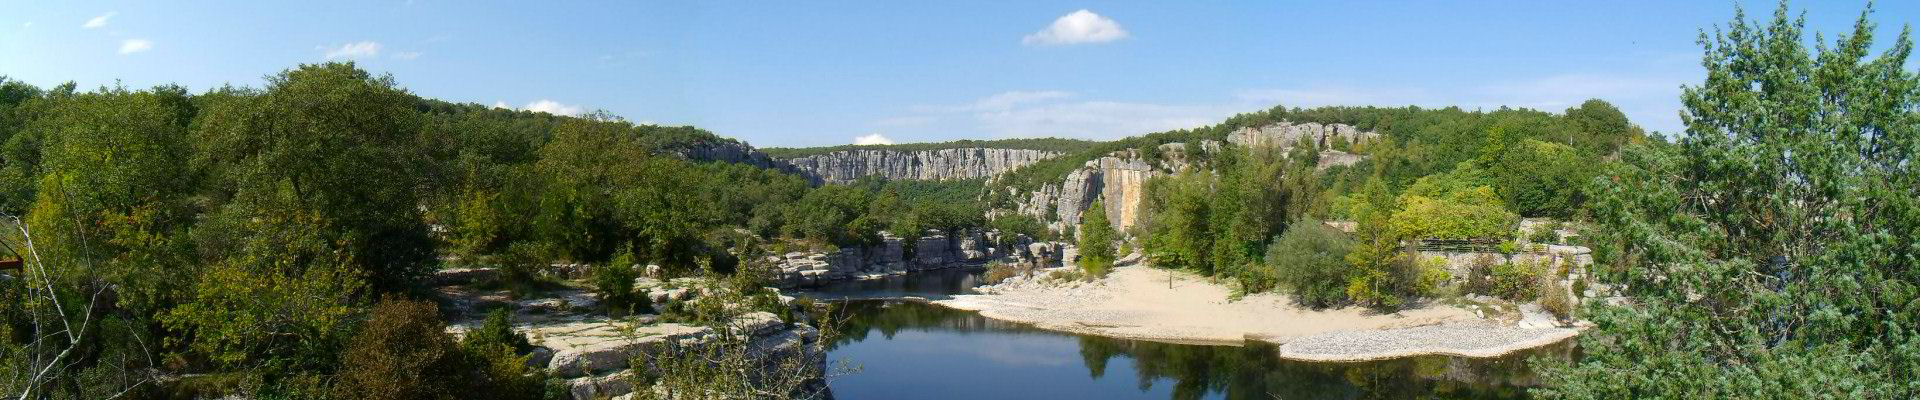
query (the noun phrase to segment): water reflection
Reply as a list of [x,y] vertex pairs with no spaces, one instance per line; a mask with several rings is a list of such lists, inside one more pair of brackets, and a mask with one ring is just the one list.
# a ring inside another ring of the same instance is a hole
[[846,321],[837,328],[842,334],[833,347],[833,358],[851,360],[864,370],[832,382],[838,399],[929,398],[1137,398],[1208,399],[1525,398],[1525,387],[1534,384],[1524,359],[1535,354],[1566,356],[1571,346],[1559,345],[1497,359],[1426,357],[1359,363],[1312,363],[1278,359],[1271,345],[1235,346],[1181,345],[1064,334],[981,317],[977,314],[913,302],[871,300],[844,302]]
[[973,288],[983,283],[985,267],[955,267],[903,275],[887,276],[875,279],[830,281],[818,287],[806,288],[796,291],[797,295],[827,300],[844,300],[897,299],[907,297],[915,297],[934,300],[949,298],[953,294],[973,294]]

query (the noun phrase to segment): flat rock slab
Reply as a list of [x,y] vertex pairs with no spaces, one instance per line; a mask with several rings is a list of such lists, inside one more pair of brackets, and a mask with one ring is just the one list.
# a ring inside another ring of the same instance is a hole
[[1454,324],[1395,329],[1339,332],[1296,338],[1279,346],[1279,355],[1284,358],[1309,361],[1353,361],[1386,359],[1425,355],[1448,355],[1470,357],[1496,357],[1516,351],[1559,342],[1577,336],[1579,330],[1567,328],[1528,328],[1487,324]]

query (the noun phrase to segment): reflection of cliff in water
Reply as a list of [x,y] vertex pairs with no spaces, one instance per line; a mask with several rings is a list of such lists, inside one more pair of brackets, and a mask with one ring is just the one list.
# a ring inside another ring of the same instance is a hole
[[[1354,363],[1329,363],[1278,359],[1273,345],[1257,344],[1241,347],[1172,344],[1063,334],[981,317],[975,313],[910,302],[857,301],[845,303],[845,322],[838,327],[842,333],[836,347],[878,338],[868,336],[877,333],[890,340],[901,331],[925,331],[959,335],[1022,335],[1045,334],[1077,337],[1078,352],[1089,382],[1113,374],[1132,374],[1143,393],[1157,384],[1172,383],[1172,399],[1224,398],[1232,399],[1367,398],[1526,398],[1525,388],[1535,383],[1526,361],[1532,355],[1566,356],[1572,351],[1569,344],[1555,345],[1501,358],[1483,359],[1437,356]],[[1130,366],[1132,371],[1110,370],[1109,365]],[[1067,386],[1074,382],[1053,382]],[[971,366],[953,365],[957,369]]]

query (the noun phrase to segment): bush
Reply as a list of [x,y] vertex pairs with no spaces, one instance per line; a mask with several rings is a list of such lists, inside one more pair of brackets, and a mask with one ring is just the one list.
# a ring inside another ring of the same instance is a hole
[[1416,264],[1417,270],[1417,279],[1415,289],[1415,295],[1425,297],[1439,297],[1452,279],[1452,274],[1447,267],[1447,259],[1443,257],[1430,257],[1421,260]]
[[1344,234],[1317,221],[1305,220],[1295,223],[1268,247],[1265,257],[1265,264],[1272,269],[1278,285],[1291,293],[1295,301],[1303,305],[1316,308],[1333,306],[1347,303],[1348,264],[1344,259],[1355,243]]
[[437,307],[430,302],[409,300],[389,296],[374,306],[370,318],[365,325],[350,341],[344,353],[334,389],[335,397],[363,399],[450,399],[461,398],[456,385],[467,380],[463,375],[466,369],[438,314]]
[[997,262],[989,265],[984,276],[985,283],[989,285],[999,284],[1021,273],[1018,268],[1010,264]]
[[1522,262],[1522,263],[1506,262],[1493,267],[1490,279],[1491,287],[1491,295],[1513,301],[1528,301],[1538,298],[1540,285],[1538,281],[1542,280],[1543,266],[1537,263]]
[[1576,300],[1567,292],[1567,288],[1559,284],[1558,279],[1541,279],[1539,304],[1546,310],[1562,320],[1569,320],[1573,315]]
[[525,336],[513,331],[510,312],[504,307],[498,307],[491,310],[482,326],[469,332],[462,341],[462,345],[506,346],[511,348],[516,352],[523,352],[530,351],[533,347]]
[[610,316],[618,317],[637,312],[644,312],[651,308],[649,303],[645,308],[638,307],[648,300],[634,292],[634,282],[638,275],[632,266],[632,255],[623,251],[607,264],[596,267],[593,272],[593,289]]

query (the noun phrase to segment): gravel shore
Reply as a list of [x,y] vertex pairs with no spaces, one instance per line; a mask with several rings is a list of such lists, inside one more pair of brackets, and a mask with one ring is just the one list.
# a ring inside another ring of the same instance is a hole
[[1561,341],[1579,334],[1576,329],[1552,327],[1519,327],[1507,322],[1484,319],[1464,308],[1436,305],[1384,315],[1361,308],[1315,310],[1300,308],[1279,294],[1259,294],[1229,302],[1228,289],[1198,276],[1124,265],[1105,278],[1090,282],[1058,282],[1039,277],[1014,279],[1002,284],[980,288],[982,295],[962,295],[932,303],[948,307],[976,311],[989,318],[1030,324],[1043,329],[1103,336],[1174,343],[1240,345],[1252,339],[1280,345],[1280,357],[1317,361],[1358,361],[1435,354],[1488,358]]

